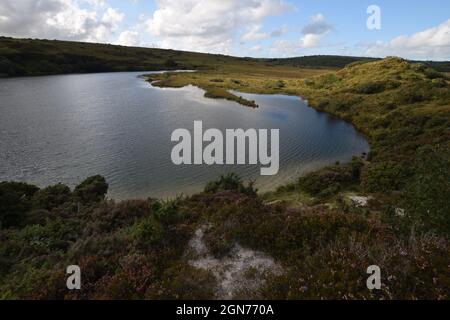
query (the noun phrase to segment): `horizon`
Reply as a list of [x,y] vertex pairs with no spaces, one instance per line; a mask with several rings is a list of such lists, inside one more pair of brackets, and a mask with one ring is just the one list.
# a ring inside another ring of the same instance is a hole
[[193,52],[219,54],[237,57],[268,58],[285,58],[324,55],[383,58],[389,56],[396,56],[411,60],[448,61],[450,56],[450,3],[440,0],[422,1],[413,5],[403,0],[392,3],[385,0],[373,1],[360,1],[352,0],[344,6],[328,0],[322,0],[308,3],[304,1],[262,0],[231,1],[205,0],[131,0],[127,1],[109,0],[45,0],[38,3],[30,0],[20,1],[4,0],[0,5],[0,36],[19,38],[41,39],[110,44],[137,47],[167,49]]
[[229,54],[215,53],[202,52],[198,51],[180,50],[168,48],[149,47],[139,46],[134,46],[115,44],[111,43],[91,42],[84,41],[64,40],[53,39],[37,38],[19,38],[4,36],[0,35],[0,39],[2,38],[16,40],[46,41],[72,42],[73,43],[96,45],[104,45],[117,46],[127,48],[149,49],[164,50],[189,53],[211,55],[215,55],[233,58],[242,59],[269,60],[283,60],[312,57],[342,57],[351,58],[368,59],[381,60],[391,58],[398,58],[406,60],[412,62],[430,62],[445,63],[450,62],[450,56],[448,60],[416,59],[410,59],[399,56],[387,56],[383,57],[367,56],[346,55],[328,54],[315,54],[294,56],[278,57],[263,57],[241,56],[233,55]]

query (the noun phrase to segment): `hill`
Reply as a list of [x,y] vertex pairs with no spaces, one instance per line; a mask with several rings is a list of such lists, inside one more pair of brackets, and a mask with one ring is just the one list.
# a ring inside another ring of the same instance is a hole
[[[323,69],[333,69],[342,68],[354,62],[368,62],[377,60],[373,58],[334,56],[316,56],[276,59],[237,58],[229,56],[149,48],[127,47],[115,45],[49,40],[19,39],[0,37],[0,76],[31,76],[74,73],[112,72],[121,71],[151,71],[184,69],[207,70],[238,69],[246,70],[266,68],[272,68],[280,71],[287,72],[294,67],[304,69],[316,68]],[[442,72],[450,72],[450,62],[425,62],[430,66]]]
[[[356,63],[372,62],[382,60],[381,58],[359,57],[346,56],[328,55],[312,55],[314,56],[309,56],[275,59],[267,59],[268,62],[277,65],[285,65],[302,68],[303,67],[312,68],[310,67],[337,69],[343,68],[351,64]],[[426,61],[410,60],[411,63],[421,63],[440,72],[450,72],[450,61]]]
[[267,61],[276,65],[287,65],[295,67],[305,67],[332,68],[343,68],[348,65],[357,62],[368,62],[380,60],[376,58],[358,57],[343,56],[329,55],[312,55],[314,56],[293,57],[289,58],[273,59],[267,59]]
[[244,63],[245,59],[216,55],[148,48],[126,47],[114,45],[61,41],[25,39],[17,39],[0,37],[0,74],[8,76],[30,76],[54,74],[129,71],[142,71],[186,69],[197,69],[212,68],[217,65],[237,62]]

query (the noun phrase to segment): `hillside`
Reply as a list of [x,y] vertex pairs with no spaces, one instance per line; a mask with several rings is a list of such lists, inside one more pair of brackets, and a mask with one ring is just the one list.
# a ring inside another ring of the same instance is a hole
[[31,76],[51,74],[100,72],[165,70],[178,69],[196,69],[213,68],[218,65],[224,64],[245,63],[245,60],[226,56],[167,50],[119,46],[115,45],[45,40],[19,39],[0,37],[0,74],[11,76]]
[[289,58],[273,59],[267,59],[268,62],[277,65],[286,65],[299,68],[306,67],[328,68],[332,69],[335,68],[343,68],[348,65],[357,62],[368,62],[380,60],[376,58],[358,57],[343,56],[329,55],[315,55],[313,56],[293,57]]
[[[58,74],[128,71],[151,71],[185,69],[208,70],[235,70],[241,72],[247,72],[257,69],[264,69],[268,71],[287,74],[304,69],[335,69],[342,68],[354,62],[368,62],[376,60],[371,58],[335,56],[316,56],[275,59],[238,58],[229,56],[148,48],[128,47],[113,45],[49,40],[19,39],[0,37],[0,76],[32,76]],[[442,72],[450,72],[450,62],[425,62],[430,66]]]
[[[258,194],[253,185],[244,183],[234,175],[224,176],[208,184],[202,193],[169,201],[153,199],[117,202],[104,199],[109,185],[101,176],[91,177],[72,190],[62,184],[42,189],[25,184],[0,183],[0,298],[64,299],[210,299],[223,297],[223,291],[231,290],[232,298],[269,299],[450,299],[450,203],[447,198],[450,193],[450,84],[447,76],[421,64],[413,64],[397,57],[366,63],[355,63],[337,71],[285,69],[289,72],[262,67],[250,69],[232,67],[188,73],[173,73],[151,77],[160,86],[180,86],[191,84],[219,94],[231,89],[249,92],[284,93],[307,98],[311,106],[350,121],[369,138],[372,150],[369,155],[355,158],[349,164],[337,164],[300,178],[294,183],[267,194]],[[65,266],[78,263],[83,271],[83,289],[74,293],[65,290]],[[366,268],[374,264],[381,266],[383,287],[378,291],[368,291],[366,285]],[[231,279],[224,276],[224,267],[233,269]],[[244,264],[240,259],[243,252],[248,259]]]
[[[269,63],[277,65],[285,65],[302,68],[303,67],[311,67],[337,69],[343,68],[353,63],[358,62],[371,62],[383,60],[379,58],[361,57],[344,56],[328,55],[315,55],[313,56],[308,56],[287,58],[277,59],[266,59]],[[416,61],[412,60],[409,62],[416,63],[421,63],[436,70],[440,72],[450,72],[450,61]]]

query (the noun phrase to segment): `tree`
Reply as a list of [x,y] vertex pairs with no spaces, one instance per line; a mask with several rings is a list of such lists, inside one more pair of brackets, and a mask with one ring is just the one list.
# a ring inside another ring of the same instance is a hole
[[24,183],[10,182],[2,182],[0,185],[0,228],[4,228],[17,227],[21,225],[25,219],[26,214],[31,206],[31,199],[35,193],[40,189],[33,185],[29,185]]
[[83,203],[93,203],[103,201],[107,193],[109,185],[107,183],[104,177],[100,176],[101,175],[97,175],[88,178],[75,188],[74,193],[75,197],[79,199]]

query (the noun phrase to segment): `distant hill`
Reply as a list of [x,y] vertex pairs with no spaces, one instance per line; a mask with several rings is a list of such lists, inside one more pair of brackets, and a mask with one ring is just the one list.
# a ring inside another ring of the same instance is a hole
[[[173,70],[180,69],[217,69],[227,65],[240,65],[247,64],[285,66],[304,68],[342,68],[352,63],[359,62],[370,62],[379,59],[373,58],[338,56],[311,56],[277,59],[241,58],[221,55],[150,48],[128,47],[116,45],[50,40],[19,39],[0,37],[0,76],[30,76],[56,74],[127,71]],[[450,72],[450,62],[424,62],[428,65],[442,72]]]
[[268,59],[269,62],[278,65],[288,65],[296,67],[308,67],[331,68],[342,68],[350,64],[357,62],[369,62],[378,60],[380,59],[374,58],[355,57],[345,56],[323,55],[315,55],[313,56],[308,56],[287,58],[273,59]]
[[17,39],[0,37],[0,74],[4,76],[28,76],[56,74],[104,72],[127,71],[138,71],[188,69],[209,69],[221,64],[233,62],[239,60],[246,60],[227,56],[149,48],[127,47],[115,45],[49,40]]
[[[287,58],[273,59],[267,59],[268,62],[277,65],[284,65],[296,67],[304,67],[331,68],[343,68],[353,63],[363,62],[370,62],[382,60],[381,58],[359,57],[346,56],[328,55],[316,55],[312,56],[308,56]],[[414,60],[410,62],[417,63],[422,63],[428,66],[433,68],[438,71],[443,72],[450,72],[450,61],[436,62],[438,61],[414,61]]]

